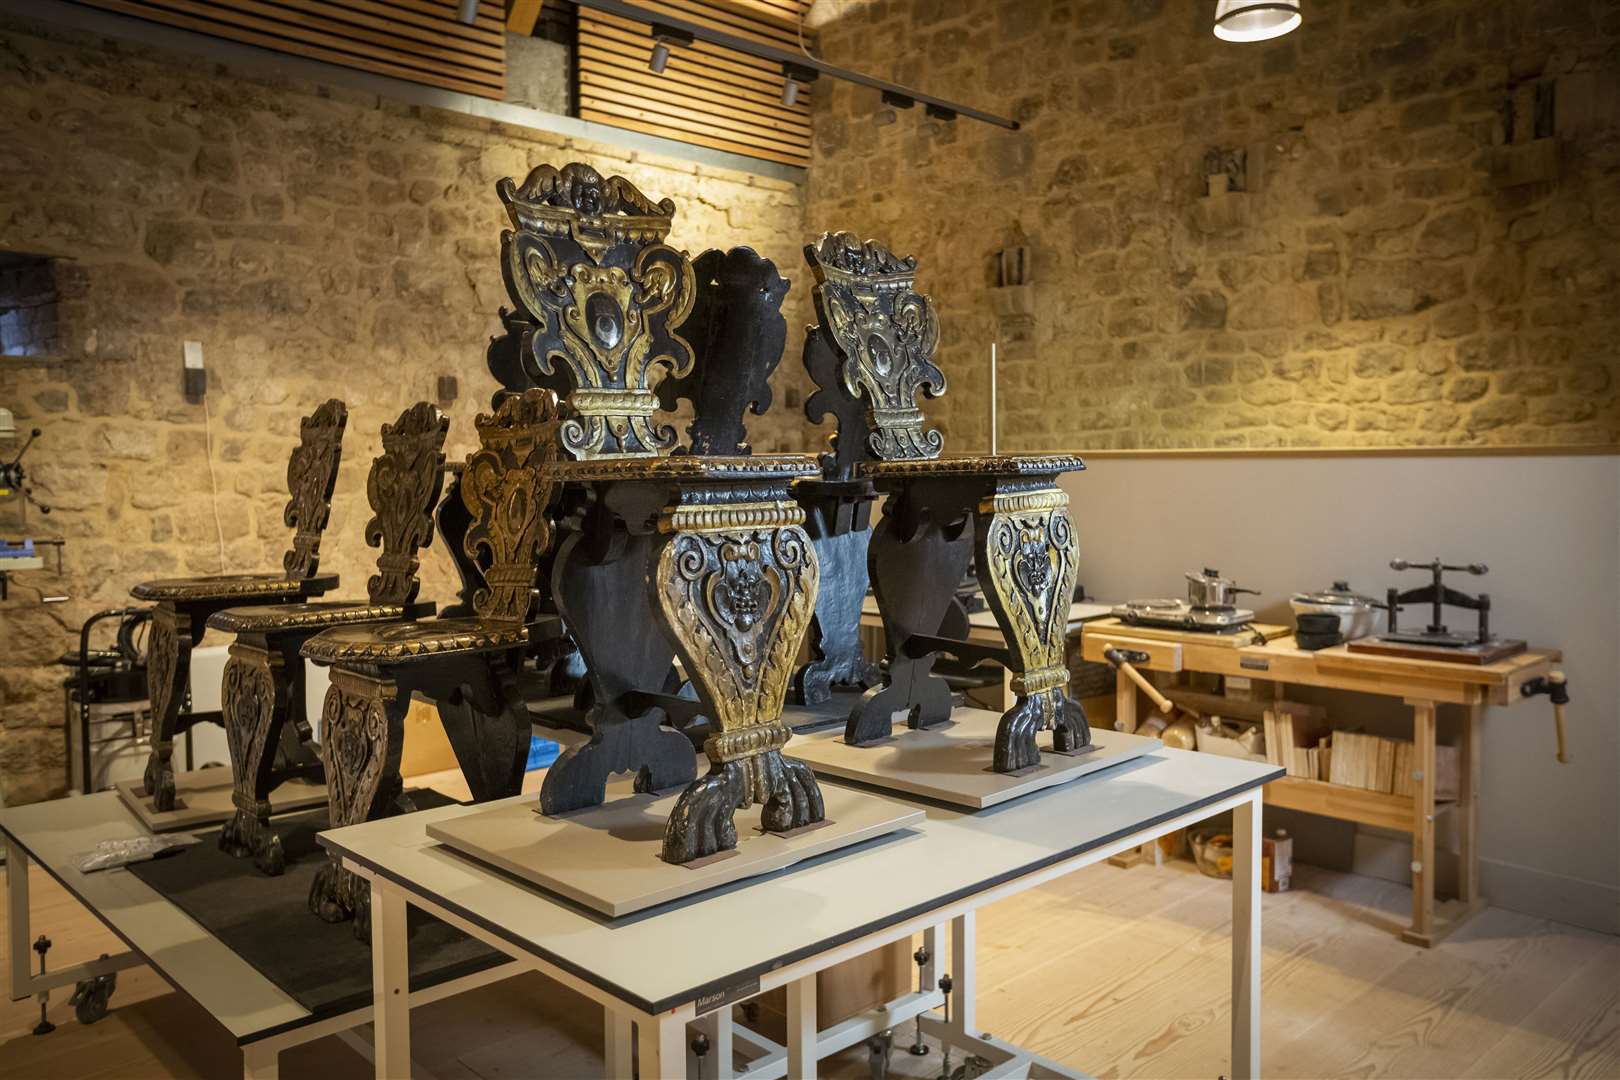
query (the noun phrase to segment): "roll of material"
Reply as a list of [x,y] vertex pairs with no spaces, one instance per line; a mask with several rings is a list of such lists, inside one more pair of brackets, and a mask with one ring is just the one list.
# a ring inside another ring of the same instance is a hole
[[1315,651],[1337,645],[1342,643],[1343,637],[1335,630],[1329,633],[1311,633],[1303,631],[1297,632],[1295,636],[1295,643],[1299,649],[1309,651]]

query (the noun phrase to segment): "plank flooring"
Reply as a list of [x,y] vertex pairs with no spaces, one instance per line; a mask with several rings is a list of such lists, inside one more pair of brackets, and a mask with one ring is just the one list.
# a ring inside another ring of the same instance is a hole
[[[1620,939],[1499,909],[1487,909],[1432,951],[1403,944],[1389,931],[1411,907],[1406,887],[1297,865],[1294,891],[1263,898],[1263,1059],[1267,1077],[1567,1077],[1585,1080],[1620,1077]],[[1229,887],[1178,861],[1160,868],[1095,866],[980,912],[979,1023],[984,1030],[1099,1077],[1208,1078],[1228,1074]],[[224,1030],[145,967],[121,972],[109,1017],[87,1028],[74,1021],[65,990],[53,994],[49,1014],[58,1030],[42,1038],[28,1034],[39,1014],[33,1000],[0,1005],[0,1080],[240,1076],[239,1054]],[[413,1049],[418,1070],[441,1080],[600,1076],[601,1018],[594,1005],[541,976],[528,974],[413,1013]],[[114,936],[43,874],[31,874],[33,930],[52,937],[54,968],[121,948]],[[283,1076],[369,1077],[369,1027],[302,1046],[282,1056]],[[938,1048],[926,1058],[894,1052],[890,1076],[939,1076]],[[869,1076],[863,1047],[823,1062],[823,1074],[855,1080]],[[911,1043],[910,1025],[896,1035],[897,1046]]]

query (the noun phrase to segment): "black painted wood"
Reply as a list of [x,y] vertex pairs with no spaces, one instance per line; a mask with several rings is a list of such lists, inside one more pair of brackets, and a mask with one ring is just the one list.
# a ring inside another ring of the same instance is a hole
[[664,379],[657,388],[662,408],[673,411],[680,396],[692,398],[694,418],[688,429],[689,445],[683,452],[702,455],[746,455],[752,451],[746,440],[745,414],[764,415],[773,401],[769,378],[779,364],[786,341],[786,322],[779,309],[790,286],[772,263],[745,246],[724,251],[708,249],[693,262],[697,288],[693,309],[679,331],[691,345],[696,362],[689,377]]
[[861,647],[860,625],[861,609],[869,584],[867,561],[870,536],[869,517],[875,494],[866,482],[833,483],[811,480],[796,485],[795,494],[806,513],[806,526],[820,565],[821,581],[809,634],[812,659],[796,671],[792,688],[793,701],[800,706],[818,706],[832,699],[833,687],[869,689],[883,678],[877,665],[867,659]]

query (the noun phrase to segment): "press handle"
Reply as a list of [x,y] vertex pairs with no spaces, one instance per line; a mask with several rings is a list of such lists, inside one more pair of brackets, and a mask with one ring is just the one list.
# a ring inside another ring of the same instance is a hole
[[1137,650],[1124,649],[1110,645],[1105,647],[1103,655],[1106,660],[1119,671],[1125,674],[1165,715],[1170,716],[1178,709],[1198,720],[1198,714],[1187,707],[1177,705],[1160,692],[1156,686],[1136,669],[1132,664],[1148,662],[1150,654]]
[[1566,748],[1564,709],[1570,700],[1566,674],[1560,670],[1552,670],[1546,676],[1527,680],[1520,688],[1521,696],[1528,697],[1547,694],[1553,707],[1557,751],[1556,759],[1559,764],[1568,764]]

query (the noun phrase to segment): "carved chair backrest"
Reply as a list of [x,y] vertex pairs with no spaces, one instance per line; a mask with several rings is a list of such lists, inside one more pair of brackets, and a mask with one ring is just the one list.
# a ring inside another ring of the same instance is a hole
[[476,423],[481,446],[468,459],[459,484],[461,498],[472,520],[464,540],[464,550],[483,570],[483,586],[474,594],[473,607],[481,619],[519,624],[529,621],[539,557],[549,546],[552,528],[546,512],[550,502],[565,423],[554,391],[536,388],[501,398],[493,414],[479,414]]
[[[828,233],[804,250],[817,282],[812,294],[821,325],[813,328],[805,349],[805,364],[820,389],[805,406],[813,422],[830,411],[840,425],[833,444],[837,465],[846,467],[857,461],[931,459],[940,455],[943,440],[938,430],[928,430],[916,396],[939,397],[946,389],[945,376],[932,360],[939,336],[938,320],[932,300],[914,290],[916,258],[895,256],[875,241],[859,242],[849,233]],[[858,415],[852,407],[857,401],[863,407]]]
[[657,391],[673,410],[675,395],[689,397],[693,403],[693,422],[688,426],[689,444],[686,452],[696,455],[749,455],[752,449],[746,441],[745,412],[764,416],[772,402],[769,378],[779,364],[786,340],[787,325],[779,310],[791,284],[779,274],[774,263],[745,246],[723,251],[710,248],[693,261],[697,298],[680,332],[695,352],[695,365],[688,379],[666,378]]
[[300,422],[300,443],[289,458],[287,473],[289,500],[284,511],[284,523],[295,531],[292,546],[283,557],[284,569],[289,578],[301,580],[314,576],[318,571],[320,542],[330,515],[330,505],[337,478],[348,411],[343,401],[334,398],[327,401]]
[[367,481],[367,497],[374,514],[365,527],[366,543],[382,547],[377,562],[378,573],[367,582],[371,604],[410,604],[419,595],[419,551],[431,544],[434,532],[433,512],[443,486],[445,463],[443,448],[449,424],[448,418],[430,402],[418,402],[401,413],[394,423],[382,426],[383,454],[374,460]]
[[[622,176],[604,177],[587,165],[573,162],[560,168],[540,165],[519,184],[507,177],[496,185],[513,227],[502,234],[503,274],[515,311],[501,313],[507,333],[490,344],[489,367],[500,383],[513,392],[540,386],[555,391],[568,407],[561,435],[563,451],[575,459],[666,454],[675,445],[675,431],[653,419],[661,400],[651,386],[656,371],[678,380],[690,374],[694,359],[688,343],[678,332],[695,299],[692,261],[664,243],[676,208],[669,198],[655,203]],[[665,390],[664,408],[670,408],[678,382]]]

